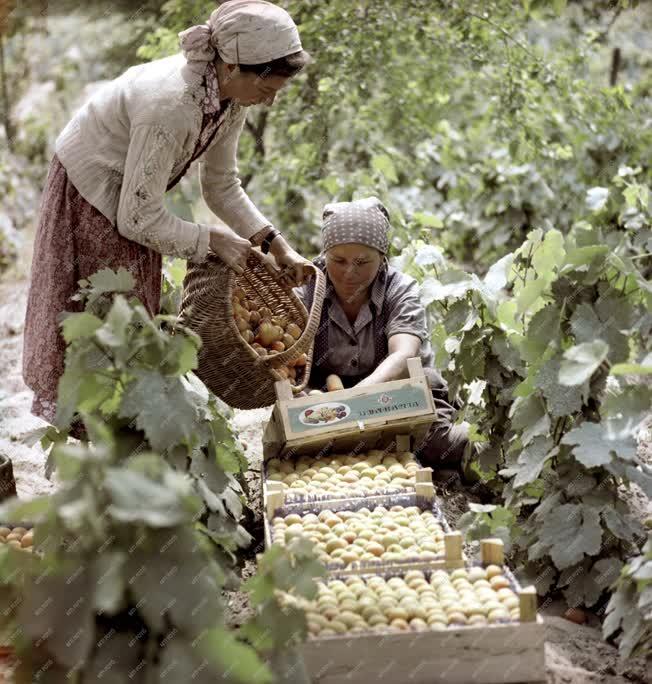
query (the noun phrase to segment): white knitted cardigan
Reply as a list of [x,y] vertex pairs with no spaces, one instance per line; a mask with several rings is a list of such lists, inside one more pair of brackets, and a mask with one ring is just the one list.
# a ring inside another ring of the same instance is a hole
[[[169,213],[164,207],[163,199],[168,183],[183,170],[193,154],[202,124],[202,101],[207,96],[201,76],[189,69],[183,56],[179,54],[131,68],[96,92],[79,110],[57,138],[55,150],[72,183],[83,197],[109,219],[122,235],[164,254],[200,261],[205,258],[209,247],[209,226],[183,220]],[[236,155],[239,137],[246,118],[246,108],[233,104],[210,146],[199,159],[201,192],[209,208],[239,235],[248,238],[271,223],[256,207],[242,188],[239,180]]]

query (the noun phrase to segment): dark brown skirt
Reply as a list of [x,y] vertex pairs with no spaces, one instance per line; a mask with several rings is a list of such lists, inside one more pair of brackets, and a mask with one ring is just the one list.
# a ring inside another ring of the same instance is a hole
[[39,219],[35,239],[24,333],[23,366],[23,377],[26,383],[35,393],[31,412],[51,423],[55,419],[58,381],[64,370],[65,342],[60,332],[59,317],[63,311],[80,311],[82,306],[69,298],[78,290],[78,280],[87,278],[103,268],[117,269],[122,266],[131,272],[136,282],[135,294],[153,316],[159,311],[162,259],[159,253],[122,236],[106,217],[82,197],[69,179],[64,168],[56,154],[51,163],[40,206]]

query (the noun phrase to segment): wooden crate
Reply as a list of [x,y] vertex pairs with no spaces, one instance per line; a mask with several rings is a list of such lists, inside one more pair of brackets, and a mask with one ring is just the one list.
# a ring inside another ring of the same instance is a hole
[[[345,510],[354,510],[365,507],[371,510],[381,505],[388,507],[396,505],[417,506],[423,510],[431,510],[444,531],[445,553],[433,558],[408,557],[403,560],[394,560],[362,561],[346,568],[335,565],[326,565],[328,573],[340,575],[381,573],[393,570],[425,569],[442,568],[451,569],[463,567],[466,560],[462,548],[462,535],[458,532],[453,532],[436,502],[432,483],[419,483],[418,492],[413,494],[346,499],[337,501],[325,500],[316,502],[307,506],[304,502],[287,504],[283,502],[283,491],[271,492],[264,510],[264,532],[266,549],[273,544],[270,522],[275,516],[283,516],[293,513],[302,514],[330,510],[335,512]],[[339,504],[334,508],[333,503]]]
[[[455,626],[441,631],[413,631],[401,633],[353,633],[309,639],[301,648],[308,673],[313,684],[369,684],[377,682],[427,684],[437,683],[476,684],[545,682],[544,638],[545,634],[543,622],[537,614],[537,599],[534,587],[522,589],[507,568],[503,567],[503,572],[509,577],[520,600],[520,620],[488,625]],[[482,565],[503,564],[502,541],[485,539],[482,543]]]
[[[412,447],[419,443],[425,436],[435,417],[435,408],[429,384],[423,372],[420,359],[408,359],[409,378],[358,388],[354,388],[294,399],[289,381],[276,382],[277,400],[263,436],[263,451],[265,460],[274,457],[291,458],[304,454],[313,454],[335,450],[364,452],[371,449],[384,448],[398,434],[410,434]],[[312,411],[311,415],[330,404],[344,407],[346,414],[343,418],[334,419],[328,424],[309,424],[306,411]]]
[[[264,460],[261,467],[261,490],[263,510],[267,510],[269,497],[271,493],[284,492],[283,505],[289,505],[290,503],[303,504],[310,507],[323,502],[329,504],[325,507],[336,507],[346,502],[356,498],[364,499],[378,505],[397,494],[412,493],[416,492],[417,485],[421,483],[432,483],[432,469],[428,467],[419,469],[415,474],[414,488],[390,492],[381,490],[374,494],[356,497],[346,495],[345,490],[340,493],[325,492],[321,495],[301,495],[300,490],[292,490],[285,488],[278,482],[268,480],[266,464]],[[411,434],[392,434],[390,442],[382,447],[388,451],[406,452],[410,450],[412,443]],[[277,507],[279,499],[277,497],[272,499]],[[416,462],[419,463],[419,459],[415,457]]]

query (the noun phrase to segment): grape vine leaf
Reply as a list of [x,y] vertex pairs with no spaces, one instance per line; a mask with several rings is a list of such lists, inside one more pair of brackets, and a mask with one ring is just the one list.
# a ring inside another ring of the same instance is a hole
[[66,342],[69,343],[75,340],[92,337],[96,330],[101,327],[103,323],[101,319],[90,313],[84,312],[68,314],[64,319],[61,324],[63,336]]
[[536,378],[536,386],[541,389],[546,400],[548,409],[552,417],[558,417],[570,415],[581,410],[583,403],[583,398],[589,394],[587,384],[570,387],[564,386],[559,383],[559,373],[561,362],[560,357],[553,357],[542,366]]
[[602,340],[599,339],[592,342],[586,342],[572,347],[564,352],[563,359],[560,366],[559,377],[559,381],[562,385],[569,386],[574,386],[581,385],[590,379],[593,374],[605,359],[609,351],[609,346]]
[[517,464],[518,471],[514,480],[514,487],[519,488],[537,479],[547,460],[557,454],[559,450],[554,444],[551,438],[537,435],[529,445],[524,448],[518,458]]
[[574,428],[564,435],[562,443],[574,446],[573,452],[574,458],[587,468],[603,466],[611,462],[613,455],[630,462],[636,458],[636,442],[631,436],[625,436],[608,429],[608,424],[585,422],[578,427]]
[[126,388],[118,417],[135,418],[137,427],[144,431],[152,447],[158,451],[164,451],[168,448],[192,439],[196,427],[197,413],[195,406],[186,392],[179,378],[162,376],[158,371],[136,371],[136,380]]
[[570,319],[571,329],[577,343],[591,342],[595,339],[596,333],[601,327],[600,321],[594,309],[590,304],[583,302],[577,306]]
[[122,295],[115,296],[110,310],[102,326],[97,330],[96,335],[97,340],[102,344],[108,347],[117,348],[123,347],[127,340],[127,330],[133,316],[133,309]]
[[601,546],[602,532],[598,510],[581,504],[564,504],[550,511],[543,521],[540,534],[540,541],[547,546],[549,555],[558,569],[562,570],[582,561],[585,555],[593,556],[599,553]]
[[602,210],[606,205],[609,195],[609,189],[602,187],[594,187],[587,190],[586,195],[586,203],[589,210],[596,213]]
[[517,397],[510,408],[509,415],[511,419],[511,426],[513,430],[518,431],[522,430],[521,439],[523,446],[527,446],[535,436],[548,434],[550,427],[550,420],[544,403],[540,396],[533,394],[526,397]]

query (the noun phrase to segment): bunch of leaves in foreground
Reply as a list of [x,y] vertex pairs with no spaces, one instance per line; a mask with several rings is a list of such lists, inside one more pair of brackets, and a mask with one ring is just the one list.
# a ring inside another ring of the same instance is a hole
[[68,314],[62,322],[62,332],[67,343],[65,371],[59,382],[57,414],[54,428],[44,431],[43,445],[66,439],[72,423],[80,413],[93,416],[102,421],[115,435],[117,453],[123,457],[145,450],[158,452],[176,471],[188,474],[205,507],[205,531],[228,555],[251,542],[250,536],[239,523],[243,513],[243,491],[238,479],[248,465],[229,422],[230,409],[216,398],[192,372],[196,365],[200,339],[195,333],[176,324],[174,316],[160,315],[152,318],[137,298],[126,299],[134,284],[133,277],[122,268],[116,273],[106,268],[82,282],[78,298],[86,304],[83,312]]
[[[33,555],[6,547],[0,555],[0,571],[7,601],[2,621],[11,624],[20,655],[18,682],[94,684],[101,681],[119,684],[135,681],[151,684],[162,682],[272,682],[271,674],[254,649],[225,627],[221,591],[228,579],[228,571],[216,560],[211,542],[197,530],[196,521],[203,511],[203,502],[196,496],[191,478],[172,469],[157,453],[143,452],[125,459],[119,454],[116,441],[105,425],[86,417],[93,445],[58,445],[52,450],[62,484],[55,494],[23,504],[6,504],[1,519],[18,521],[28,517],[36,520],[35,548],[39,552]],[[314,589],[310,575],[310,555],[302,548],[295,559],[292,548],[277,551],[269,561],[294,570],[285,578],[271,577],[285,590],[289,579],[296,580],[298,589],[311,596]],[[288,616],[279,609],[263,617],[257,616],[244,630],[264,634],[263,625],[269,623],[285,634],[290,626],[296,636],[305,631],[301,615]],[[273,649],[277,642],[262,645]]]
[[554,586],[562,589],[571,605],[594,605],[618,575],[625,559],[635,553],[643,531],[630,510],[625,490],[634,483],[652,495],[652,468],[637,456],[635,436],[652,402],[652,389],[641,377],[652,372],[651,339],[652,287],[642,274],[627,232],[612,232],[582,221],[566,237],[556,230],[531,232],[521,248],[498,261],[483,279],[448,265],[435,247],[417,244],[402,256],[403,265],[422,280],[422,294],[436,322],[432,330],[439,363],[453,393],[461,391],[467,404],[463,415],[471,424],[471,439],[486,446],[471,467],[495,489],[497,505],[478,506],[460,522],[478,536],[493,534],[511,540],[520,563],[543,594]]
[[[38,676],[43,681],[77,681],[84,682],[169,681],[215,681],[217,675],[229,681],[270,682],[270,671],[256,656],[257,651],[276,664],[280,650],[306,633],[301,615],[288,615],[276,602],[266,603],[241,633],[250,643],[224,628],[221,587],[239,588],[233,569],[236,550],[251,543],[241,523],[244,496],[236,478],[247,465],[229,424],[228,411],[192,373],[201,340],[191,332],[174,324],[173,316],[150,317],[137,299],[126,300],[135,283],[127,272],[103,270],[81,283],[85,311],[68,315],[62,325],[67,347],[66,369],[59,386],[57,425],[47,429],[42,441],[54,445],[49,459],[63,482],[56,495],[6,512],[4,519],[37,519],[36,543],[44,558],[5,555],[3,578],[18,596],[10,603],[25,653],[24,680]],[[314,591],[315,562],[308,550],[275,551],[267,563],[281,567],[263,587],[273,592],[276,580],[285,592],[296,581],[298,593]],[[75,417],[86,426],[90,443],[72,447],[63,443]],[[266,630],[276,630],[276,637],[260,641]]]
[[619,634],[619,651],[624,658],[639,654],[648,657],[652,654],[652,534],[648,533],[648,537],[641,554],[629,560],[622,570],[616,585],[616,590],[612,595],[606,609],[607,614],[603,624],[603,635],[606,639]]

